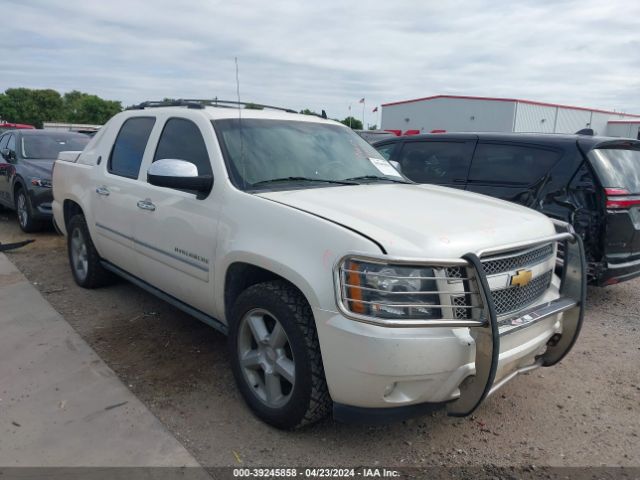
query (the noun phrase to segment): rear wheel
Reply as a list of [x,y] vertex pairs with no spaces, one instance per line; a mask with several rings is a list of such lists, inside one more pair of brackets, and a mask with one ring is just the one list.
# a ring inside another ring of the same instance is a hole
[[272,281],[251,286],[238,297],[233,309],[229,335],[229,343],[233,372],[239,388],[246,402],[258,417],[270,424],[279,428],[289,429],[316,422],[328,414],[331,402],[326,383],[314,319],[306,299],[294,288],[284,281]]
[[31,204],[27,194],[22,187],[17,189],[15,201],[17,217],[20,228],[27,233],[32,233],[38,231],[42,226],[40,222],[34,220],[34,217]]
[[86,221],[83,215],[79,214],[71,218],[68,224],[67,229],[68,235],[67,239],[68,255],[71,269],[74,279],[80,287],[92,289],[111,283],[112,277],[111,273],[102,266],[100,257],[92,242],[87,226]]

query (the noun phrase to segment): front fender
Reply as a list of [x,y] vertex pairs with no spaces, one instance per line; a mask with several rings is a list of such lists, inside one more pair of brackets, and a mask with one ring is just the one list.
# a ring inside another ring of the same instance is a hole
[[21,176],[20,176],[14,171],[13,175],[9,178],[11,199],[13,206],[13,208],[16,209],[16,192],[18,187],[26,189],[25,183]]
[[225,201],[218,227],[218,240],[216,249],[215,288],[215,302],[217,318],[225,318],[225,280],[229,266],[236,262],[244,262],[272,272],[288,280],[304,294],[311,307],[337,311],[333,278],[333,268],[337,260],[350,251],[381,253],[375,243],[355,232],[327,220],[306,212],[244,192],[231,192]]
[[[303,293],[310,305],[315,306],[319,305],[320,301],[316,291],[302,273],[296,270],[289,265],[273,258],[267,257],[259,253],[247,251],[235,251],[229,253],[221,264],[218,270],[220,278],[216,278],[216,285],[224,285],[226,279],[226,275],[231,265],[238,263],[244,263],[261,268],[276,274],[293,284]],[[224,287],[217,293],[222,296],[217,298],[216,305],[223,305],[223,310],[225,309],[224,302]]]

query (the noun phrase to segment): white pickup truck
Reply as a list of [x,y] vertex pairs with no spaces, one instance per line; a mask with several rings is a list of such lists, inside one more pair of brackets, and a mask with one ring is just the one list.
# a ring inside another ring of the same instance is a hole
[[273,109],[254,110],[224,107],[220,102],[182,101],[169,106],[150,102],[114,116],[81,152],[64,152],[56,163],[53,175],[54,217],[58,229],[67,236],[71,269],[77,284],[90,289],[105,284],[114,273],[153,293],[228,335],[231,366],[243,398],[260,419],[283,429],[315,422],[330,412],[340,421],[385,422],[443,406],[456,417],[471,413],[490,394],[519,373],[557,363],[575,343],[582,321],[585,288],[582,244],[569,228],[529,209],[484,196],[448,188],[413,184],[394,169],[379,153],[346,126],[321,118]]

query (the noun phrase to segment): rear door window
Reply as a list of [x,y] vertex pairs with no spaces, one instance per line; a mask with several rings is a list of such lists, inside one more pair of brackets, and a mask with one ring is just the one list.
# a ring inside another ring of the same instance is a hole
[[120,176],[137,179],[140,167],[150,134],[155,122],[155,118],[151,117],[133,117],[125,121],[122,126],[115,141],[108,164],[108,169],[109,173]]
[[382,156],[387,160],[393,160],[392,156],[393,152],[398,144],[396,143],[390,143],[392,144],[388,144],[377,146],[375,147]]
[[159,140],[153,161],[161,159],[177,159],[187,161],[195,164],[198,170],[198,175],[211,175],[212,172],[210,159],[205,144],[204,139],[197,125],[190,120],[179,118],[171,118],[166,122]]
[[437,141],[407,141],[396,159],[401,165],[402,173],[412,180],[418,183],[451,184],[456,183],[465,183],[474,147],[475,141]]
[[508,144],[478,143],[469,172],[469,183],[500,185],[526,186],[533,185],[549,172],[562,156],[562,152],[535,146]]
[[589,157],[597,173],[601,183],[606,188],[619,188],[627,190],[631,194],[640,194],[640,150],[624,149],[614,149],[594,149],[589,153]]

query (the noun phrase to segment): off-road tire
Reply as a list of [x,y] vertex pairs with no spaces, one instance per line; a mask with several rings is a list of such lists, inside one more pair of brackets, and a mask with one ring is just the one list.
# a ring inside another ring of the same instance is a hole
[[[253,285],[240,294],[232,309],[228,339],[233,373],[238,387],[246,402],[255,415],[267,423],[281,429],[293,429],[317,422],[329,414],[332,403],[327,387],[315,322],[310,306],[302,294],[291,285],[284,281],[272,281]],[[295,360],[295,383],[289,401],[280,408],[270,408],[257,398],[242,371],[239,354],[238,339],[241,320],[252,309],[264,309],[273,313],[286,332]]]
[[[84,215],[78,213],[69,220],[67,227],[67,246],[69,262],[74,279],[79,286],[89,289],[93,289],[110,284],[113,280],[113,274],[107,270],[102,266],[100,257],[91,239]],[[86,245],[87,267],[87,273],[85,277],[81,278],[74,267],[72,257],[72,240],[75,230],[79,231]]]

